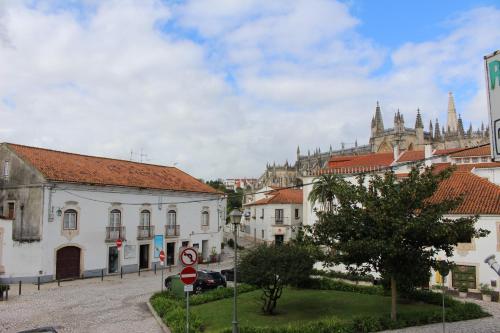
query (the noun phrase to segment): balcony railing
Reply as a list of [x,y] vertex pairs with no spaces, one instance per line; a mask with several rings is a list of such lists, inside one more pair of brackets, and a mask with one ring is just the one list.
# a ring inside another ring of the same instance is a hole
[[125,234],[125,227],[123,226],[109,226],[107,227],[106,228],[106,242],[111,242],[115,241],[119,239],[124,240],[126,239]]
[[152,239],[154,236],[154,226],[143,225],[139,225],[138,228],[137,234],[137,238],[138,240],[145,239]]
[[276,225],[280,224],[284,224],[282,223],[284,222],[282,216],[281,218],[277,217],[276,219],[275,217],[275,223]]
[[165,237],[179,237],[180,235],[180,225],[165,225]]

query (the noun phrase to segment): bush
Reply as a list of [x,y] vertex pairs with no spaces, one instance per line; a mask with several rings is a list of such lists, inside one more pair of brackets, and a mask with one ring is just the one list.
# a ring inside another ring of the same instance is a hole
[[[193,295],[190,299],[190,305],[198,305],[218,300],[222,299],[227,298],[233,297],[234,292],[234,288],[220,288],[216,289],[197,295]],[[256,287],[245,284],[239,284],[237,288],[238,288],[238,294],[249,292],[257,289]]]
[[2,293],[8,290],[10,290],[10,286],[6,284],[0,284],[0,293]]
[[374,295],[384,295],[385,293],[381,286],[363,286],[355,285],[340,281],[327,278],[311,278],[299,286],[302,288],[328,290],[351,292]]
[[331,271],[327,271],[314,269],[312,273],[314,275],[324,276],[332,278],[344,279],[357,282],[358,281],[372,282],[373,283],[375,279],[372,275],[368,274],[362,275],[363,274],[358,274],[345,272]]

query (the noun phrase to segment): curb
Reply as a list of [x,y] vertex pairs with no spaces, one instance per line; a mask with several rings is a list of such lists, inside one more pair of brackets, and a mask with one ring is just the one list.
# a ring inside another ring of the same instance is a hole
[[164,324],[162,320],[158,315],[148,300],[146,303],[150,311],[157,322],[164,333],[171,333],[170,329]]

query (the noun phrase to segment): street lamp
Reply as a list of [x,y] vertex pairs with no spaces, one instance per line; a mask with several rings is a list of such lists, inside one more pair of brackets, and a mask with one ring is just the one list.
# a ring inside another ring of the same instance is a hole
[[229,215],[231,223],[233,224],[234,230],[233,229],[234,235],[234,287],[233,310],[232,333],[239,333],[238,323],[237,316],[237,256],[238,244],[237,240],[238,234],[238,230],[240,223],[242,215],[241,211],[238,209],[233,209]]

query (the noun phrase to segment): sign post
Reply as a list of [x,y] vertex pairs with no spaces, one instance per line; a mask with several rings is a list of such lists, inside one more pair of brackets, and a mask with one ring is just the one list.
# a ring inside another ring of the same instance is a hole
[[486,80],[489,113],[490,119],[490,131],[491,151],[492,157],[494,161],[500,162],[500,50],[484,57],[485,64]]
[[161,250],[159,256],[161,268],[161,290],[163,293],[164,277],[164,273],[163,267],[164,269],[165,254],[163,250]]
[[186,333],[189,333],[189,292],[193,292],[193,285],[197,278],[197,270],[193,266],[197,264],[198,260],[198,253],[196,249],[192,248],[187,248],[182,250],[180,254],[180,259],[181,263],[185,266],[180,274],[180,278],[184,285],[184,290],[186,293]]

